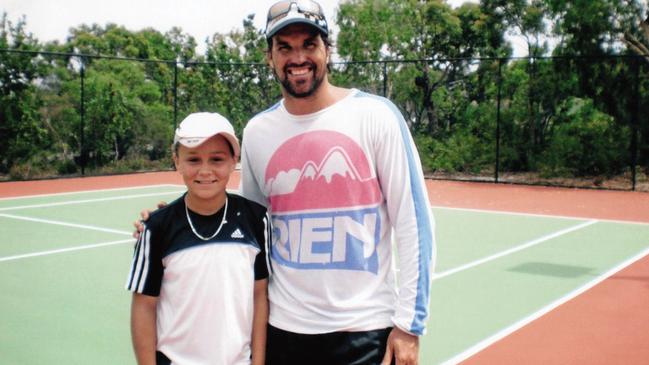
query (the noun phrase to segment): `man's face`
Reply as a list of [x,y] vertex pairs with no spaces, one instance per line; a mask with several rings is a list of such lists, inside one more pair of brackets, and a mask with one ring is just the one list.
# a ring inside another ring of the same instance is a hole
[[273,37],[272,47],[268,55],[268,61],[278,79],[286,92],[291,96],[297,98],[303,98],[313,95],[327,75],[327,63],[329,51],[319,33],[309,26],[301,24],[289,25]]

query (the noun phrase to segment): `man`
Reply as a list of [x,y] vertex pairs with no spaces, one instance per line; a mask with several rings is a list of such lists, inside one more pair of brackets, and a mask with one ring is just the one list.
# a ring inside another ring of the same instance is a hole
[[[281,85],[283,100],[250,120],[243,132],[241,195],[268,207],[271,214],[274,239],[269,251],[272,272],[269,287],[270,310],[267,361],[271,364],[390,364],[393,358],[397,365],[418,363],[418,337],[424,333],[428,310],[430,280],[435,258],[434,226],[417,151],[401,113],[389,100],[352,89],[341,88],[328,83],[327,64],[331,53],[327,23],[320,5],[312,0],[278,2],[269,9],[266,30],[268,44],[267,61]],[[399,276],[395,279],[393,263],[393,240],[398,251]]]

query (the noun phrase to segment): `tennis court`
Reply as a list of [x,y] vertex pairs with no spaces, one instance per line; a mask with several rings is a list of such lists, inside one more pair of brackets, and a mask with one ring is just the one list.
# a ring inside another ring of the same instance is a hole
[[[467,207],[466,200],[480,206],[480,197],[436,190],[430,194],[436,222],[438,257],[432,288],[431,314],[428,333],[421,341],[421,364],[456,363],[468,360],[501,340],[556,311],[566,303],[579,299],[622,270],[647,259],[649,252],[649,219],[643,219],[649,212],[641,211],[638,219],[619,219],[612,212],[608,220],[595,209],[584,207],[584,214],[523,212],[519,209],[505,210],[501,205]],[[132,252],[131,224],[141,209],[154,206],[160,200],[169,201],[185,190],[179,182],[116,188],[95,184],[96,190],[63,181],[58,193],[23,195],[0,199],[0,293],[0,353],[5,364],[134,364],[129,333],[130,294],[123,288]],[[638,333],[630,340],[645,344],[645,348],[624,350],[640,356],[647,353],[647,334]],[[647,194],[629,193],[630,198],[649,210]],[[16,195],[16,185],[0,184],[0,196]],[[437,196],[464,196],[465,201],[452,206]],[[645,299],[649,277],[638,276],[646,292],[637,294]],[[479,184],[472,189],[489,190],[490,184]],[[124,183],[124,177],[106,178]],[[537,208],[545,206],[540,199]],[[621,205],[618,210],[630,209]]]

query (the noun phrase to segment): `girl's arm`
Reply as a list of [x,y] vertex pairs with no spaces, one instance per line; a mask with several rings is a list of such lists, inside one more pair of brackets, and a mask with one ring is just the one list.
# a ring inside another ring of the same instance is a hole
[[133,346],[138,365],[156,365],[156,347],[157,343],[156,326],[156,306],[158,298],[151,296],[134,293],[133,295],[131,309],[131,331]]
[[252,354],[252,365],[263,365],[265,362],[267,327],[269,308],[267,294],[268,279],[264,279],[255,281],[254,290],[254,309],[251,350]]

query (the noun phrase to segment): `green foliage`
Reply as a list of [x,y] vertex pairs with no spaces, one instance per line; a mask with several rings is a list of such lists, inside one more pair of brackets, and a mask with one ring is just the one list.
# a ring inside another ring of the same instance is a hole
[[637,27],[641,19],[646,18],[646,2],[638,0],[594,0],[588,1],[544,0],[547,4],[547,14],[555,23],[553,34],[561,36],[561,41],[554,53],[561,54],[584,55],[592,56],[594,55],[616,53],[623,33],[633,27]]
[[[49,144],[48,134],[38,117],[40,102],[36,96],[37,90],[34,83],[44,72],[44,67],[35,53],[24,54],[0,52],[0,133],[3,137],[3,141],[0,145],[0,173],[8,171],[15,164]],[[9,48],[27,52],[39,51],[39,45],[36,39],[25,30],[26,23],[23,17],[14,25],[9,19],[5,12],[0,19],[0,50]]]
[[243,31],[234,30],[225,35],[215,34],[208,46],[205,60],[212,63],[192,66],[191,73],[194,82],[201,83],[208,92],[195,93],[196,100],[187,107],[187,111],[205,110],[218,112],[226,116],[232,123],[237,131],[241,132],[249,119],[255,114],[262,111],[280,98],[280,92],[271,72],[265,64],[265,50],[267,46],[263,33],[255,28],[253,22],[253,16],[248,16],[243,23]]
[[108,174],[121,174],[145,171],[161,171],[173,169],[173,163],[170,157],[165,159],[155,160],[151,160],[141,156],[131,158],[115,161],[111,161],[111,162],[98,168],[90,170],[90,174],[97,174],[101,175]]
[[432,170],[440,170],[446,172],[455,172],[478,173],[482,171],[486,166],[482,165],[480,157],[487,157],[481,153],[481,142],[478,137],[465,130],[461,130],[443,141],[438,141],[434,140],[431,148],[432,152],[432,160],[427,167]]
[[628,159],[629,128],[617,126],[613,118],[596,109],[592,101],[578,98],[570,98],[559,106],[559,110],[552,131],[552,137],[547,149],[541,154],[540,170],[549,176],[584,176],[603,175],[610,176],[622,172]]
[[[101,166],[111,161],[118,160],[124,158],[128,151],[136,148],[135,143],[137,139],[136,132],[143,133],[149,137],[148,132],[152,130],[157,130],[161,128],[158,124],[169,121],[169,108],[164,108],[160,103],[160,92],[154,83],[146,79],[143,64],[131,62],[116,62],[108,60],[99,60],[86,70],[85,89],[85,118],[84,133],[86,137],[83,147],[90,158],[89,162],[93,166]],[[153,155],[166,155],[156,142],[151,147]],[[147,127],[135,127],[146,121]]]
[[[340,5],[337,20],[340,30],[337,40],[338,44],[338,54],[348,61],[377,60],[430,60],[432,61],[398,65],[392,78],[389,96],[395,99],[416,129],[425,127],[428,133],[436,133],[440,127],[438,105],[434,102],[433,93],[445,83],[454,81],[456,77],[466,71],[464,63],[448,62],[449,58],[474,55],[475,50],[485,43],[475,30],[474,25],[480,18],[479,9],[473,7],[471,16],[465,6],[461,13],[465,16],[461,19],[445,1],[437,0],[423,2],[410,0],[389,1],[385,0],[353,0]],[[355,67],[343,68],[343,72],[351,72],[354,80],[376,80],[382,77],[381,69],[371,66],[364,69]]]
[[450,131],[444,138],[430,139],[428,144],[429,157],[425,166],[428,170],[448,172],[459,172],[475,174],[492,169],[495,158],[495,134],[493,133],[495,125],[494,110],[493,106],[486,104],[472,104],[466,106],[464,114],[454,125],[450,127]]
[[63,160],[60,155],[55,154],[47,150],[40,150],[32,153],[31,155],[14,162],[8,172],[9,179],[14,180],[22,180],[46,178],[51,176],[77,174],[78,170],[78,166],[71,160]]

